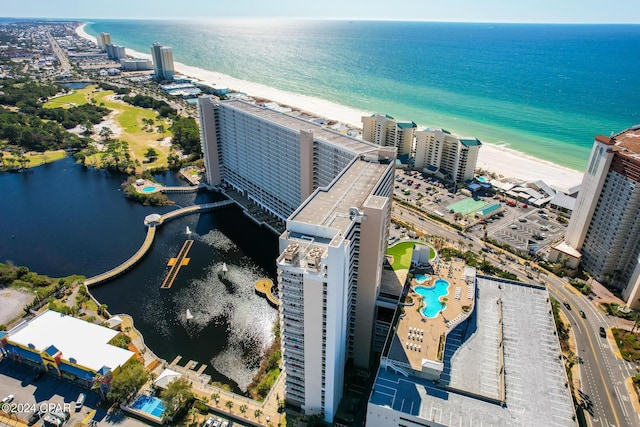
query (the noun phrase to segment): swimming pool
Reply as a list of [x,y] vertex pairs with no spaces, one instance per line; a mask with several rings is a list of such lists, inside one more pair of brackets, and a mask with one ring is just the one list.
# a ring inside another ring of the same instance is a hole
[[142,192],[147,193],[153,192],[157,189],[156,188],[155,186],[147,186],[142,189]]
[[132,408],[149,414],[154,416],[158,418],[162,418],[163,413],[165,409],[164,404],[161,400],[155,397],[150,396],[146,395],[141,395],[129,406]]
[[415,277],[415,279],[418,284],[421,284],[431,279],[431,277],[427,275],[421,274],[416,274]]
[[446,308],[446,304],[441,302],[440,298],[448,294],[448,289],[450,285],[448,281],[443,279],[437,279],[432,287],[416,286],[414,289],[416,293],[423,297],[425,305],[421,312],[426,318],[435,318],[440,312]]

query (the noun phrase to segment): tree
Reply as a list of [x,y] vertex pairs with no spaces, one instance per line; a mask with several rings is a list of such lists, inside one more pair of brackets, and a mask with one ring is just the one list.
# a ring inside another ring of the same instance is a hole
[[240,406],[239,409],[242,415],[244,415],[246,412],[248,408],[249,407],[245,404],[244,404]]
[[232,407],[233,409],[234,403],[231,401],[227,401],[225,404],[225,405],[230,412],[232,412]]
[[254,415],[256,419],[259,419],[262,414],[262,410],[258,409],[257,408],[254,412]]
[[131,359],[122,366],[121,369],[114,374],[110,384],[110,390],[107,395],[109,399],[116,402],[124,400],[130,395],[134,393],[147,382],[149,378],[149,374],[139,360],[135,359]]
[[113,132],[110,128],[105,126],[106,127],[102,127],[99,133],[99,136],[103,138],[105,142],[106,142],[110,141],[112,136],[113,136]]
[[219,393],[216,392],[211,395],[212,400],[214,400],[216,404],[216,406],[218,405],[220,397]]
[[163,138],[166,131],[165,126],[163,124],[159,124],[161,125],[156,126],[156,132],[160,134]]
[[158,158],[159,154],[157,150],[156,151],[153,147],[149,147],[145,152],[145,157],[152,161]]
[[193,394],[189,382],[184,378],[179,378],[169,383],[166,389],[161,392],[160,397],[165,404],[169,414],[175,414],[179,408],[183,406],[185,403],[193,398]]

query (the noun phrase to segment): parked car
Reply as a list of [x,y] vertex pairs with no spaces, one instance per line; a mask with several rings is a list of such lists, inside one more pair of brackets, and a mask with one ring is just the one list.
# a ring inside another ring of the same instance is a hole
[[9,403],[13,401],[14,399],[14,395],[10,394],[2,399],[1,403]]
[[521,223],[527,222],[527,219],[525,218],[521,218],[523,217],[519,218],[519,222],[523,222]]
[[39,421],[42,416],[44,412],[42,411],[38,408],[35,412],[30,415],[28,419],[28,425],[31,426],[37,422],[38,421]]
[[601,326],[599,329],[599,333],[601,337],[606,338],[606,332],[605,328]]
[[75,410],[78,411],[81,409],[85,402],[86,398],[86,394],[82,393],[80,393],[75,403]]
[[215,419],[213,418],[215,417],[210,417],[203,423],[203,427],[213,427]]
[[513,224],[509,227],[512,229],[517,229],[518,228],[517,225]]

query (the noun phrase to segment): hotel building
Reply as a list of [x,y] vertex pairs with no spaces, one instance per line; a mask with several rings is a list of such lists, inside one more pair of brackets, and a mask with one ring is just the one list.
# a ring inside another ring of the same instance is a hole
[[458,182],[463,182],[473,179],[479,151],[482,144],[478,139],[470,137],[458,137],[443,129],[428,129],[416,132],[416,145],[414,169],[425,172],[438,175],[443,178]]
[[112,44],[111,37],[109,33],[105,33],[103,32],[98,36],[96,37],[96,41],[98,46],[102,51],[106,51],[106,47],[108,44]]
[[[367,406],[366,426],[373,427],[517,426],[541,427],[556,426],[574,427],[578,425],[551,310],[548,292],[544,287],[478,276],[473,269],[453,262],[449,264],[448,272],[440,266],[440,272],[445,273],[451,288],[449,298],[443,310],[434,316],[418,313],[414,307],[399,307],[392,331],[389,335]],[[409,293],[414,300],[419,296]],[[443,280],[443,274],[436,281]]]
[[333,419],[342,396],[347,360],[351,360],[355,366],[369,368],[377,313],[376,299],[378,295],[390,218],[392,186],[396,149],[377,146],[327,129],[315,123],[237,100],[221,101],[201,96],[199,100],[201,135],[206,168],[206,180],[211,185],[235,189],[281,220],[286,220],[286,229],[279,238],[280,255],[277,259],[281,337],[285,383],[285,401],[300,407],[307,414],[321,414],[327,422]]
[[67,379],[88,388],[94,388],[98,383],[103,392],[107,392],[113,374],[136,354],[132,352],[115,346],[108,343],[120,332],[53,311],[47,310],[31,320],[19,324],[7,332],[0,332],[0,352],[3,356],[38,368],[58,377]]
[[363,116],[361,119],[363,126],[363,140],[373,143],[380,146],[392,147],[396,147],[398,151],[398,155],[410,155],[412,151],[414,138],[414,133],[417,126],[414,122],[408,121],[398,121],[389,115],[377,114],[369,116]]
[[168,81],[172,80],[175,72],[174,67],[173,56],[171,47],[163,46],[158,43],[154,43],[151,48],[152,58],[155,76],[158,81]]
[[108,58],[116,61],[120,61],[121,59],[126,58],[126,52],[125,47],[117,45],[115,45],[108,43],[110,44],[105,45],[105,48],[107,55]]
[[629,307],[633,309],[640,309],[640,218],[638,214],[640,210],[640,124],[610,137],[600,136],[596,137],[580,189],[563,242],[551,248],[549,259],[553,261],[564,260],[571,267],[576,267],[581,261],[582,268],[599,281],[612,288],[621,292]]

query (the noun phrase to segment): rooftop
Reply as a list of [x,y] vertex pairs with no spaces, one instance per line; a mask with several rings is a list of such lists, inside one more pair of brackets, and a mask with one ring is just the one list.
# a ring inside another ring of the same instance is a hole
[[614,136],[616,150],[623,152],[628,155],[636,158],[640,158],[640,125],[636,125]]
[[62,353],[62,359],[67,360],[97,372],[105,366],[112,369],[122,365],[132,357],[134,353],[107,343],[120,332],[53,311],[47,310],[27,323],[20,324],[8,332],[8,341],[43,352],[53,347]]
[[350,151],[356,154],[363,154],[375,150],[380,147],[374,144],[330,130],[314,122],[270,109],[258,106],[251,103],[236,99],[219,101],[220,104],[251,114],[263,119],[268,120],[295,131],[312,131],[315,140],[324,141]]
[[372,196],[372,192],[379,183],[390,164],[364,160],[357,158],[327,187],[318,189],[290,216],[289,221],[293,221],[332,228],[345,231],[352,222],[350,208],[361,208],[367,199],[369,204],[381,204],[388,201],[387,197]]
[[[430,420],[447,425],[488,425],[575,426],[574,412],[558,343],[546,289],[522,283],[493,280],[489,278],[477,278],[476,306],[472,316],[457,327],[448,337],[444,352],[444,371],[438,382],[407,375],[381,364],[369,402],[370,406],[385,407],[426,420]],[[501,389],[505,394],[504,405],[495,399]]]

